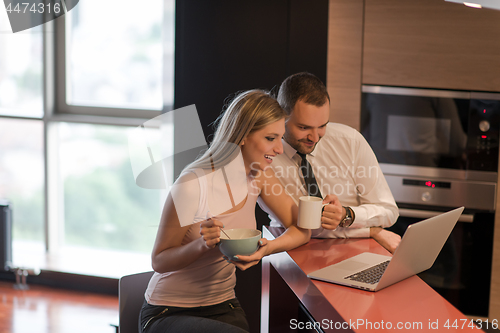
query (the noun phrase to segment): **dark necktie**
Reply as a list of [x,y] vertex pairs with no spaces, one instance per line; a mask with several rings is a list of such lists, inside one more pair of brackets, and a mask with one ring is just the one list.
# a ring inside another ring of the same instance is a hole
[[310,196],[314,196],[322,198],[322,196],[318,185],[311,166],[309,162],[308,162],[306,158],[306,154],[302,154],[297,152],[297,154],[301,157],[302,161],[301,160],[300,170],[304,179],[306,188]]

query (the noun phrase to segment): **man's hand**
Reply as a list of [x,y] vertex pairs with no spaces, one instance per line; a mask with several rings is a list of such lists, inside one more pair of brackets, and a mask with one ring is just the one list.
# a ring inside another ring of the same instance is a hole
[[323,201],[323,204],[328,204],[324,208],[321,220],[323,228],[329,230],[335,230],[338,226],[340,222],[344,219],[346,213],[341,204],[337,196],[331,194],[327,195]]
[[402,238],[397,234],[393,232],[384,229],[380,227],[370,227],[370,237],[377,241],[381,245],[390,252],[394,253],[399,244]]

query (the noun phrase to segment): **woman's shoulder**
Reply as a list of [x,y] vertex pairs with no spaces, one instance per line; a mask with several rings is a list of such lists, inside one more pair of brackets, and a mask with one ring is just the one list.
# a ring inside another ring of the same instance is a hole
[[198,195],[200,191],[200,178],[203,177],[203,170],[193,169],[188,170],[184,170],[181,174],[177,179],[173,185],[171,191],[175,193],[181,192],[185,195]]
[[189,184],[194,182],[197,181],[200,176],[200,175],[193,170],[186,170],[181,173],[181,174],[177,179],[174,184],[174,186],[179,186],[185,184]]
[[181,174],[177,179],[176,182],[181,182],[190,181],[195,179],[199,177],[198,176],[197,169],[187,169],[189,170],[184,170]]
[[212,172],[208,172],[204,169],[200,168],[194,168],[190,169],[187,169],[183,170],[181,174],[174,183],[183,183],[198,180],[201,178],[205,178],[209,177]]

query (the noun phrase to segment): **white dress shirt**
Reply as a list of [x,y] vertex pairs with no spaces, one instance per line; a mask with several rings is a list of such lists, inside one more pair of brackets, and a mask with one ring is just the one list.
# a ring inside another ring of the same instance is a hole
[[[312,231],[312,236],[318,238],[357,238],[370,237],[369,227],[388,227],[395,223],[399,215],[398,208],[377,161],[376,157],[368,143],[360,133],[351,127],[336,123],[328,123],[326,133],[317,144],[313,152],[307,155],[307,159],[311,165],[323,197],[329,194],[334,194],[339,198],[341,205],[351,207],[355,214],[355,221],[349,228],[338,228],[334,231],[321,228]],[[299,197],[307,194],[303,179],[299,173],[299,168],[301,159],[296,150],[283,140],[284,152],[273,159],[272,166],[275,173],[287,192],[298,205]],[[268,213],[271,220],[271,226],[281,225],[277,219],[259,198],[258,202],[262,209]]]

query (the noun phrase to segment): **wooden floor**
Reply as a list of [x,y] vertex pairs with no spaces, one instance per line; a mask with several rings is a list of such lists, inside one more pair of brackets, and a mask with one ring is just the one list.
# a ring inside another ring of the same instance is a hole
[[13,288],[14,284],[10,282],[0,281],[0,333],[90,333],[115,333],[115,328],[109,324],[118,324],[118,297],[113,296],[66,290],[34,285],[30,285],[30,290],[21,291]]

